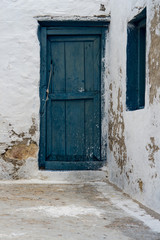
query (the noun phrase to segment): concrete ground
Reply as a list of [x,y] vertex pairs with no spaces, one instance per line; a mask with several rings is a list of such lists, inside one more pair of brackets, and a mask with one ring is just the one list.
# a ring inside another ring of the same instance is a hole
[[160,240],[160,225],[159,216],[151,212],[151,215],[144,209],[112,185],[101,175],[85,172],[86,175],[76,172],[64,178],[59,177],[57,181],[47,178],[45,174],[38,180],[6,182],[0,182],[0,239],[5,240],[9,239],[24,240],[32,239],[36,240],[105,240],[103,239],[112,240]]

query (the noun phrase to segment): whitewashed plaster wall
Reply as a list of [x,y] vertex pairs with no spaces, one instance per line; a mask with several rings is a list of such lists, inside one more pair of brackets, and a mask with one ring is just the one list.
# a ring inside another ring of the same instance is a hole
[[[11,179],[35,177],[37,176],[38,168],[38,162],[37,158],[39,141],[39,106],[40,102],[39,95],[40,67],[40,49],[38,37],[37,35],[38,23],[35,16],[42,16],[47,15],[65,17],[82,16],[93,17],[93,16],[109,14],[108,1],[100,0],[58,0],[39,0],[35,1],[31,0],[1,0],[0,3],[0,57],[0,123],[0,179]],[[102,5],[106,5],[106,12]]]
[[[109,180],[117,185],[134,198],[156,211],[160,213],[160,150],[160,140],[159,136],[160,128],[160,100],[159,96],[160,92],[160,84],[155,80],[160,77],[157,72],[159,67],[159,55],[160,47],[154,39],[154,34],[156,39],[160,37],[160,27],[158,23],[159,18],[157,6],[159,5],[159,0],[110,0],[68,0],[36,0],[0,0],[0,27],[1,31],[0,40],[0,116],[0,179],[7,179],[36,177],[38,173],[38,162],[37,158],[39,139],[39,96],[40,64],[40,49],[37,34],[37,21],[34,17],[39,15],[66,16],[84,16],[107,15],[111,12],[111,23],[109,29],[109,34],[106,40],[106,80],[104,85],[105,111],[102,126],[103,135],[108,139],[107,157]],[[146,82],[146,104],[144,109],[130,112],[126,110],[126,55],[127,33],[127,21],[131,20],[136,14],[142,10],[147,5],[147,63],[146,67],[147,71]],[[104,4],[106,9],[105,11],[100,10],[100,4]],[[14,157],[14,161],[8,160]],[[12,151],[7,150],[11,148]]]
[[[109,82],[108,90],[108,98],[110,102],[108,106],[108,164],[109,180],[118,186],[135,199],[154,210],[160,213],[160,139],[159,135],[160,129],[160,66],[160,2],[151,0],[145,1],[135,1],[137,0],[128,1],[122,0],[117,2],[115,8],[115,1],[111,1],[111,21],[109,37],[110,46],[109,53],[110,58],[108,62],[109,70],[107,78]],[[145,108],[137,111],[126,111],[126,55],[127,33],[127,23],[145,7],[147,7],[147,24],[146,69],[146,83]]]

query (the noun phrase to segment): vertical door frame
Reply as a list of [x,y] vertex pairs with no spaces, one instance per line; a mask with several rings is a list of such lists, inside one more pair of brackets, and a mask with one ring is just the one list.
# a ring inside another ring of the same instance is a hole
[[[104,60],[105,54],[105,42],[106,32],[108,28],[109,22],[108,20],[84,21],[48,21],[47,21],[43,19],[41,20],[37,20],[40,25],[40,92],[39,90],[40,98],[40,131],[39,154],[39,158],[38,160],[40,169],[45,169],[46,151],[47,146],[46,145],[46,101],[47,79],[47,36],[50,35],[56,35],[67,34],[69,29],[70,30],[71,30],[73,35],[75,35],[79,33],[83,28],[84,35],[95,34],[93,35],[97,34],[100,35],[101,39],[101,58],[100,81],[103,82],[105,68],[103,58]],[[100,117],[100,131],[101,133],[101,128],[102,122],[101,115]],[[101,82],[100,85],[101,87]]]

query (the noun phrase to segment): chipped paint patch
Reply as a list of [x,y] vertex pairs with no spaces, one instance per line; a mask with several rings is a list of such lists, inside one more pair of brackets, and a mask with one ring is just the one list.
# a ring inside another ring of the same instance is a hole
[[18,144],[11,147],[11,149],[7,149],[5,153],[2,156],[5,162],[7,163],[11,163],[13,168],[11,174],[10,172],[10,176],[14,179],[26,178],[31,176],[34,175],[36,176],[38,168],[37,164],[36,165],[35,161],[37,162],[37,157],[38,147],[36,143],[31,143],[28,145],[22,143],[18,143]]
[[143,181],[140,179],[138,179],[139,188],[142,193],[143,191]]
[[124,128],[125,128],[124,124],[123,111],[123,106],[121,101],[122,93],[121,89],[119,87],[118,92],[118,94],[117,99],[118,97],[118,102],[116,111],[113,110],[112,88],[112,85],[111,83],[109,88],[110,90],[110,106],[109,113],[110,117],[108,133],[109,145],[110,151],[112,151],[116,162],[118,166],[121,170],[121,174],[123,170],[123,169],[126,164],[127,160],[127,151],[125,143]]
[[5,152],[1,155],[2,158],[0,162],[1,164],[0,170],[1,174],[0,179],[12,179],[29,178],[33,176],[37,176],[38,172],[38,168],[37,157],[38,147],[36,143],[28,141],[28,139],[25,139],[21,142],[16,142],[16,144],[7,148]]
[[153,104],[154,99],[156,98],[160,99],[160,96],[157,96],[157,91],[159,87],[160,89],[160,61],[159,63],[160,55],[160,14],[160,6],[158,5],[156,6],[155,7],[155,11],[154,16],[151,22],[150,35],[151,33],[151,44],[149,54],[149,76],[150,90],[150,94],[149,98],[150,104]]
[[34,136],[37,130],[36,119],[32,117],[32,123],[33,123],[29,130],[29,134],[32,136]]
[[32,143],[28,145],[23,144],[19,143],[19,144],[12,146],[10,150],[9,148],[3,155],[4,159],[8,161],[12,161],[16,160],[20,161],[21,160],[25,160],[30,157],[36,158],[37,153],[38,149],[37,145],[34,143]]
[[150,142],[146,147],[147,152],[148,150],[148,159],[150,163],[151,168],[152,167],[155,167],[155,158],[154,157],[155,153],[159,151],[160,149],[160,147],[159,146],[155,144],[155,138],[154,137],[150,137],[151,144]]

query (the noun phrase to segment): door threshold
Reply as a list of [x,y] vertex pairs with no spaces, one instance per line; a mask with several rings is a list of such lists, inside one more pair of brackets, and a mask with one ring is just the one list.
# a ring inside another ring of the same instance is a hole
[[40,181],[41,180],[50,181],[54,183],[69,183],[73,184],[91,182],[101,182],[106,181],[107,175],[107,171],[98,170],[94,171],[86,170],[88,171],[53,171],[49,170],[47,171],[39,171],[38,177]]

